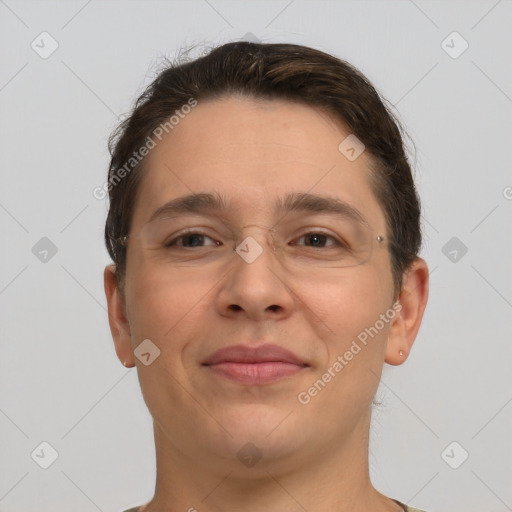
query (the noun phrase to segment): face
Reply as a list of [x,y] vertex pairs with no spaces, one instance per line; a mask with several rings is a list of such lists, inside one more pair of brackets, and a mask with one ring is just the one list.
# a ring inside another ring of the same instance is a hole
[[[147,338],[161,353],[147,366],[135,358],[144,399],[154,419],[168,441],[201,464],[227,471],[241,467],[236,453],[249,442],[256,446],[244,448],[264,455],[256,468],[263,471],[268,463],[292,463],[341,446],[369,420],[370,409],[385,358],[386,344],[393,316],[393,287],[384,215],[371,190],[369,176],[370,159],[366,153],[351,161],[337,147],[350,133],[326,115],[310,107],[281,101],[231,97],[198,104],[149,154],[135,207],[131,234],[127,244],[126,311],[133,351]],[[236,345],[252,348],[269,343],[292,352],[300,364],[267,354],[269,361],[249,364],[220,357],[218,364],[207,364],[217,350]],[[188,201],[190,211],[169,211],[165,221],[147,222],[164,203],[194,194],[208,194],[223,200],[215,206],[209,201]],[[358,247],[343,249],[338,245],[345,236]],[[289,204],[306,193],[308,200],[292,208]],[[329,210],[328,205],[343,204],[342,213]]]

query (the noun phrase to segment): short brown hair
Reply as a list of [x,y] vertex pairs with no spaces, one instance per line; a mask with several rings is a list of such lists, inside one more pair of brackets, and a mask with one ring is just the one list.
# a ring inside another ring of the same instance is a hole
[[366,77],[349,63],[316,49],[294,44],[263,44],[247,42],[231,42],[215,48],[205,55],[191,61],[172,64],[162,71],[138,99],[130,116],[119,125],[108,140],[111,159],[108,174],[109,192],[110,206],[105,228],[105,241],[107,249],[116,266],[116,281],[123,295],[126,266],[126,246],[119,239],[129,232],[144,162],[136,163],[128,174],[121,179],[117,173],[156,129],[192,98],[198,101],[223,97],[232,94],[240,94],[255,98],[288,100],[323,109],[355,134],[373,158],[370,178],[372,189],[386,216],[395,298],[401,290],[403,274],[417,256],[421,245],[420,205],[406,153],[402,136],[404,132],[400,124]]

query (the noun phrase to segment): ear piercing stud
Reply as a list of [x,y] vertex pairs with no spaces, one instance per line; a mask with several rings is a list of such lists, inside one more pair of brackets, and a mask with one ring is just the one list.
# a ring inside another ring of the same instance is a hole
[[399,352],[400,357],[401,356],[403,356],[403,352],[401,349]]

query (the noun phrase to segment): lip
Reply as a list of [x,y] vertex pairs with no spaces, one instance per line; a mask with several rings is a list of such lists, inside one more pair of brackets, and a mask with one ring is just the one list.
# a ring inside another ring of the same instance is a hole
[[263,384],[273,382],[294,375],[309,366],[297,356],[288,350],[276,345],[266,344],[258,346],[235,345],[217,350],[202,364],[217,374],[230,380],[243,384]]

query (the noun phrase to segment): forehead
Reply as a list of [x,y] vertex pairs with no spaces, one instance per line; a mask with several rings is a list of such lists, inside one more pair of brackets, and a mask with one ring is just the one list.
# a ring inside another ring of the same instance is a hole
[[305,105],[279,100],[264,100],[234,96],[201,102],[158,142],[146,158],[132,225],[140,225],[148,220],[154,210],[175,198],[193,193],[205,193],[220,192],[238,207],[241,214],[263,215],[276,200],[292,193],[313,193],[338,198],[352,205],[380,227],[384,226],[383,215],[370,187],[369,174],[370,157],[364,152],[352,162],[337,148],[350,133],[344,126],[322,111]]

